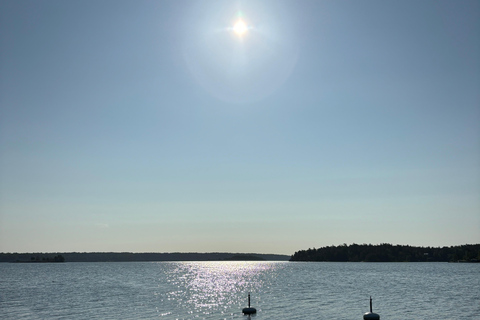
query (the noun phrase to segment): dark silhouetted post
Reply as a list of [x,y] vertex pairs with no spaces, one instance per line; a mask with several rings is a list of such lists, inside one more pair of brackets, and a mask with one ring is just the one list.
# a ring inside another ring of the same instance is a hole
[[364,320],[380,320],[380,316],[372,311],[372,298],[370,295],[370,312],[365,313],[363,317]]
[[256,309],[251,307],[250,302],[250,293],[248,293],[248,307],[243,309],[242,311],[243,313],[248,315],[253,314],[257,313],[256,312]]

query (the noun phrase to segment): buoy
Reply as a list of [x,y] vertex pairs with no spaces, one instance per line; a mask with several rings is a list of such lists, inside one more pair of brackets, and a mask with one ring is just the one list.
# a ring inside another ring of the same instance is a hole
[[242,312],[245,314],[254,314],[256,313],[256,309],[251,307],[250,304],[250,292],[248,295],[248,307],[243,309]]
[[380,318],[381,317],[377,314],[372,312],[372,299],[370,296],[370,312],[365,313],[363,317],[364,320],[379,320]]

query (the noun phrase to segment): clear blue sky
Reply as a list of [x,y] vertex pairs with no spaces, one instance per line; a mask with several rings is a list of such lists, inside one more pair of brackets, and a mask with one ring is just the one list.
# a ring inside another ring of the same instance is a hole
[[[0,252],[60,251],[207,252],[219,251],[293,254],[296,250],[346,243],[384,243],[436,246],[480,243],[480,1],[157,1],[2,1],[0,10]],[[240,18],[249,29],[237,35],[234,25]]]

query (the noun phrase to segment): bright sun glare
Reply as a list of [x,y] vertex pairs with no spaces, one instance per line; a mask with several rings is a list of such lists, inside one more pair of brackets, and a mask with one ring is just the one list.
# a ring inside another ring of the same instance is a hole
[[239,20],[234,24],[233,29],[233,30],[237,35],[241,36],[246,33],[247,29],[248,29],[246,24],[243,20]]

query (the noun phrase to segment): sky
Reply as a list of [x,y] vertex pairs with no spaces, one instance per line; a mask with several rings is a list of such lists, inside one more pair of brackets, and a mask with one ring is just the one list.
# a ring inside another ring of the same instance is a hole
[[343,244],[386,243],[419,246],[448,246],[480,242],[480,2],[475,0],[337,1],[121,1],[28,1],[1,0],[0,5],[0,252],[247,252],[289,254],[309,248]]

